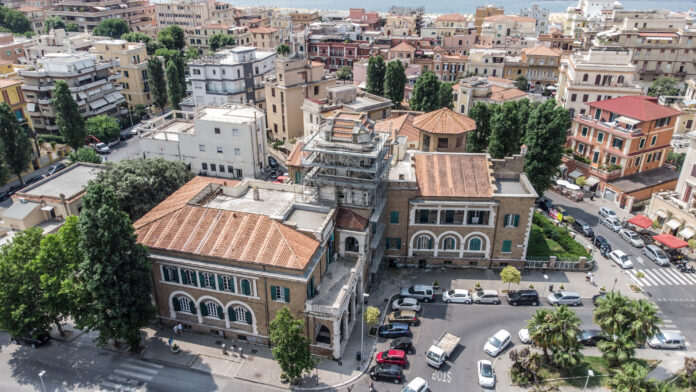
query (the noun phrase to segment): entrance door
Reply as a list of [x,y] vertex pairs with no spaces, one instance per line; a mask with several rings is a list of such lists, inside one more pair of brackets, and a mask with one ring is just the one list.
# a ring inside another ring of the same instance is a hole
[[615,202],[616,196],[616,192],[608,188],[605,188],[604,191],[604,199],[608,200],[612,202]]

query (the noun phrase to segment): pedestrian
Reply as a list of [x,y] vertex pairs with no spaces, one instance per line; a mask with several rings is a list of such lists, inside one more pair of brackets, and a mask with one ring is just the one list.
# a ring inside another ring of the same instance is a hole
[[370,392],[374,392],[375,390],[373,380],[370,380],[369,389]]
[[244,358],[243,355],[243,349],[240,345],[239,350],[239,356],[240,358]]
[[590,283],[594,286],[595,284],[594,277],[592,274],[590,277]]
[[226,346],[223,342],[221,346],[222,350],[222,354],[224,355],[227,355],[226,348]]
[[170,346],[173,344],[174,340],[173,338],[169,338],[168,343]]
[[173,332],[176,334],[178,334],[178,325],[175,324],[173,327]]
[[182,324],[180,323],[178,323],[177,326],[177,334],[182,334],[183,328]]

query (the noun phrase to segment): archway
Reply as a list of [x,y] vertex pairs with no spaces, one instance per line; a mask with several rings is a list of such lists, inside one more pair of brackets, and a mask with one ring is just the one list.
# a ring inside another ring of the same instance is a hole
[[345,251],[348,252],[359,252],[359,244],[358,240],[354,237],[347,237],[345,241]]

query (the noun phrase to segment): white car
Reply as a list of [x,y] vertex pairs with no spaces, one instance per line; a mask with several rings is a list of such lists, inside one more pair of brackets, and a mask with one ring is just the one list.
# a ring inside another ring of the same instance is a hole
[[628,269],[633,268],[633,264],[628,255],[624,252],[620,250],[615,250],[609,253],[609,258],[617,264],[624,269]]
[[423,378],[417,377],[416,377],[403,388],[401,392],[422,392],[429,391],[429,386],[427,382]]
[[94,146],[96,152],[102,154],[107,154],[111,151],[110,147],[106,144],[102,142],[98,143]]
[[662,250],[658,246],[650,244],[644,247],[643,252],[648,258],[660,266],[670,266],[670,259],[668,255]]
[[603,220],[603,224],[612,230],[616,232],[617,232],[622,229],[622,226],[618,218],[612,217],[608,217]]
[[483,351],[490,355],[494,357],[501,353],[511,342],[511,335],[506,329],[501,329],[494,335],[490,338],[488,340],[484,346]]
[[479,360],[477,368],[478,368],[478,379],[480,387],[489,388],[495,388],[495,373],[491,362],[487,360]]
[[614,218],[618,218],[617,214],[611,209],[607,207],[601,207],[599,211],[599,215],[606,218],[612,217]]
[[648,345],[653,348],[668,349],[685,349],[685,343],[684,339],[681,335],[677,333],[667,332],[661,332],[654,336],[648,340]]
[[420,305],[416,299],[412,298],[402,298],[395,300],[392,304],[392,308],[396,310],[411,310],[416,312],[420,311]]
[[459,303],[472,304],[472,298],[468,290],[462,289],[454,289],[447,291],[443,292],[442,297],[443,302],[450,303],[450,302]]
[[526,328],[524,328],[519,330],[518,335],[519,338],[522,344],[531,344],[532,341],[529,330]]
[[626,241],[632,245],[632,246],[640,248],[644,246],[644,242],[642,238],[636,233],[632,230],[626,229],[621,229],[619,232],[620,236]]

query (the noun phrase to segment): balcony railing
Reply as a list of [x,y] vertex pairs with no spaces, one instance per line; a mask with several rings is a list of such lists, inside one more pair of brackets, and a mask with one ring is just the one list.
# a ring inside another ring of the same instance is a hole
[[613,179],[619,177],[621,174],[621,169],[611,170],[602,169],[591,165],[576,159],[573,155],[564,154],[565,160],[571,160],[574,165],[579,167],[588,171],[592,174],[596,175],[607,180]]
[[591,117],[587,115],[577,115],[576,118],[589,125],[611,131],[616,131],[631,136],[638,136],[641,132],[641,128],[632,129],[628,129],[620,126],[615,122],[608,122],[600,121]]

